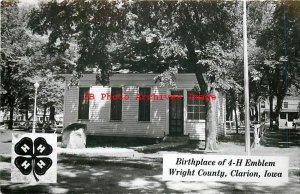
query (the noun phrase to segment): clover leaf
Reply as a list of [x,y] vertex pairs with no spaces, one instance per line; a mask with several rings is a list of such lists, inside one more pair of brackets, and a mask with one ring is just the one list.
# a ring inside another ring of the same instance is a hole
[[47,156],[51,154],[53,150],[51,145],[49,145],[45,139],[41,137],[36,138],[33,143],[31,138],[27,137],[23,137],[18,143],[17,142],[14,148],[16,154],[21,155],[16,157],[14,162],[16,166],[21,172],[24,175],[29,175],[32,171],[36,181],[40,181],[39,180],[36,175],[36,174],[40,175],[44,175],[49,168],[50,168],[52,164],[52,160],[49,158],[45,156]]

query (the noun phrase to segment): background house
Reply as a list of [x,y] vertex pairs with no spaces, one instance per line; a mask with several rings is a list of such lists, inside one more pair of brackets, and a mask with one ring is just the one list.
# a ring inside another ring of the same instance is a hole
[[[279,117],[279,127],[282,128],[292,128],[294,119],[295,119],[299,118],[300,98],[300,97],[292,96],[286,96],[283,101],[282,106],[282,108]],[[270,122],[270,104],[268,99],[263,99],[261,98],[259,102],[259,118],[261,121]],[[274,111],[276,106],[277,102],[277,101],[276,97],[274,97],[273,102],[273,109]]]

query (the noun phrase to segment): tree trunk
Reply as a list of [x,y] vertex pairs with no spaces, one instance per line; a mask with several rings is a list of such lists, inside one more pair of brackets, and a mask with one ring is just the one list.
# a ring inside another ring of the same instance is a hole
[[[217,132],[216,113],[216,100],[209,100],[207,104],[206,124],[206,131],[205,129],[206,135],[206,141],[205,150],[208,151],[215,151],[217,148],[217,144],[216,140],[217,136]],[[215,95],[214,92],[210,95]]]
[[230,115],[231,113],[230,118],[230,130],[232,130],[232,125],[233,117],[232,110],[231,112]]
[[[186,45],[188,52],[188,57],[191,69],[195,72],[196,77],[198,84],[199,85],[201,94],[205,95],[208,94],[209,90],[213,93],[211,94],[214,95],[214,89],[208,89],[208,84],[213,82],[215,80],[209,80],[209,81],[204,79],[203,73],[205,73],[205,70],[203,65],[198,63],[198,59],[197,54],[196,54],[194,45],[190,39],[188,34],[186,34],[187,39],[186,40]],[[207,114],[206,115],[206,122],[205,133],[206,131],[205,138],[206,138],[205,145],[205,150],[208,151],[213,151],[217,149],[216,138],[217,136],[216,131],[217,133],[217,127],[215,111],[216,107],[216,100],[210,100],[206,105]]]
[[43,125],[45,122],[46,113],[47,109],[47,106],[44,106],[43,117]]
[[25,118],[27,122],[29,119],[29,113],[28,115],[29,111],[29,100],[27,97],[25,104]]
[[27,122],[29,118],[28,109],[26,109],[25,115],[25,119]]
[[13,122],[14,108],[13,106],[10,106],[10,118],[8,124],[8,129],[11,130],[13,129]]
[[273,95],[270,95],[269,97],[270,111],[270,128],[273,129]]
[[50,112],[49,119],[52,125],[53,124],[55,123],[55,107],[54,106],[50,106]]
[[236,134],[240,133],[238,131],[238,126],[239,128],[238,123],[238,118],[236,108],[234,108],[235,118],[236,130]]
[[256,102],[255,109],[255,121],[259,121],[259,117],[258,119],[259,116],[257,104]]
[[277,97],[276,108],[274,114],[274,118],[276,122],[277,126],[279,126],[279,115],[282,108],[283,101],[284,97],[284,94],[281,94],[277,95]]

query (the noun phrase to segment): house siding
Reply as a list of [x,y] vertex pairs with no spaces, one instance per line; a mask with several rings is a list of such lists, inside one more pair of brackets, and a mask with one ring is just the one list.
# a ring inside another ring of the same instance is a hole
[[[78,87],[73,86],[65,89],[64,122],[64,127],[68,126],[69,124],[78,122],[87,124],[87,133],[91,134],[107,136],[123,136],[138,137],[161,138],[169,134],[169,100],[151,100],[150,107],[150,122],[142,122],[138,121],[138,109],[139,101],[134,99],[138,93],[139,87],[151,87],[151,94],[164,95],[170,94],[170,88],[166,87],[161,87],[157,84],[155,84],[153,79],[155,75],[143,74],[122,75],[118,74],[111,77],[109,86],[102,86],[96,85],[95,75],[91,74],[86,74],[80,79]],[[205,121],[191,121],[187,120],[187,91],[192,89],[197,81],[194,74],[188,74],[180,75],[180,74],[176,77],[177,89],[184,90],[184,135],[188,135],[191,140],[205,140]],[[106,99],[101,100],[101,94],[106,93],[111,94],[111,87],[122,87],[123,95],[128,95],[131,99],[122,101],[122,117],[121,121],[110,121],[110,111],[111,101]],[[89,120],[78,120],[78,104],[79,88],[82,87],[90,87],[90,93],[95,94],[95,99],[90,101],[89,106]],[[218,135],[224,134],[222,127],[222,125],[218,125]],[[218,92],[217,97],[217,102],[222,104],[224,101],[220,101],[221,96]],[[217,117],[219,123],[221,117],[223,117],[223,108],[221,112]],[[65,81],[68,81],[69,76]]]
[[79,89],[76,87],[70,87],[72,88],[67,88],[65,89],[64,104],[64,119],[63,126],[64,128],[68,126],[68,125],[72,123],[77,122],[78,116],[78,101]]
[[[64,121],[64,127],[74,122],[87,123],[88,134],[94,134],[112,136],[158,137],[163,137],[166,132],[166,112],[168,101],[164,100],[154,100],[150,103],[151,108],[150,122],[144,122],[138,121],[138,105],[139,101],[134,99],[138,92],[138,86],[123,86],[123,94],[130,96],[130,100],[122,100],[122,121],[110,121],[110,111],[111,101],[106,99],[101,100],[101,94],[106,93],[111,94],[111,87],[95,86],[90,87],[90,93],[95,94],[95,100],[90,100],[89,113],[90,115],[89,120],[78,120],[78,95],[79,89],[76,87],[71,87],[66,93],[65,111],[70,114],[65,114]],[[166,94],[166,88],[161,88],[154,85],[151,89],[151,93],[156,94]]]
[[186,133],[190,136],[188,137],[192,140],[205,140],[205,121],[195,122],[190,121],[186,121]]

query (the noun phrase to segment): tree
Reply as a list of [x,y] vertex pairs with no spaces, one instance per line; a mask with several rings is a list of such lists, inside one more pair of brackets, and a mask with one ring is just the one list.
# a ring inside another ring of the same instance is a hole
[[[228,90],[226,94],[230,98],[227,98],[226,102],[226,106],[228,119],[232,118],[233,114],[232,112],[234,112],[235,119],[236,133],[237,135],[239,132],[238,117],[237,112],[238,104],[239,90],[236,90],[235,88],[231,88],[233,89]],[[230,122],[230,126],[231,128],[231,124]]]
[[[58,60],[62,60],[62,58],[74,57],[66,54],[58,56],[49,57],[43,52],[47,37],[33,35],[25,28],[28,20],[28,14],[31,8],[29,7],[23,8],[18,6],[17,1],[1,1],[1,20],[1,45],[2,43],[1,56],[2,78],[2,82],[7,93],[3,97],[3,105],[9,110],[10,114],[9,129],[12,129],[14,115],[13,115],[16,108],[22,108],[26,114],[26,119],[28,119],[28,111],[33,109],[32,105],[34,97],[34,89],[33,85],[36,80],[43,79],[46,84],[47,90],[40,94],[45,94],[49,97],[42,100],[48,103],[52,100],[56,100],[58,98],[50,99],[51,95],[60,95],[59,99],[62,99],[62,92],[57,92],[58,87],[48,85],[50,80],[52,85],[57,79],[55,75],[63,69],[59,65],[51,66]],[[65,63],[60,63],[61,64],[67,64]]]
[[[157,67],[169,70],[167,67],[177,67],[179,72],[184,72],[195,73],[200,87],[199,87],[201,94],[213,94],[216,89],[226,90],[239,85],[236,82],[232,77],[230,70],[234,70],[234,62],[235,52],[232,48],[234,44],[231,35],[231,27],[234,26],[232,22],[236,19],[225,10],[230,8],[231,12],[235,7],[235,4],[228,4],[205,2],[201,3],[189,2],[181,2],[175,3],[171,2],[153,2],[151,3],[136,3],[130,11],[130,15],[132,20],[128,22],[130,26],[127,33],[131,35],[126,38],[123,44],[125,49],[125,54],[119,55],[123,50],[120,48],[118,54],[125,63],[129,55],[133,59],[134,63],[127,63],[123,66],[132,69],[142,68],[146,72],[161,72]],[[216,120],[214,119],[214,102],[210,101],[207,105],[206,130],[206,150],[216,150]],[[140,45],[145,45],[142,48],[147,47],[147,50],[142,50]],[[152,61],[153,65],[148,65],[148,61]],[[163,73],[161,76],[170,75],[167,73]],[[149,58],[151,60],[143,60]],[[147,61],[147,65],[143,64]]]
[[110,62],[107,46],[110,41],[111,43],[112,36],[119,32],[123,25],[125,16],[122,10],[118,8],[118,4],[114,2],[92,0],[90,1],[60,1],[62,2],[52,1],[47,3],[41,4],[40,8],[33,10],[28,25],[32,29],[33,33],[44,35],[49,33],[49,37],[47,47],[47,53],[53,55],[65,53],[70,47],[70,43],[74,40],[79,46],[78,52],[79,57],[75,65],[73,74],[80,77],[81,73],[92,68],[98,68],[101,73],[97,80],[106,85],[107,83],[109,75],[112,71],[112,66]]
[[[271,22],[263,31],[257,39],[257,45],[264,50],[260,53],[262,59],[261,63],[264,67],[264,75],[268,81],[269,91],[271,125],[275,119],[278,123],[278,118],[282,105],[283,100],[287,93],[289,87],[298,85],[298,76],[300,71],[299,60],[300,55],[299,50],[299,44],[300,40],[298,35],[299,31],[299,24],[300,20],[299,13],[297,16],[297,9],[299,12],[300,4],[296,2],[283,2],[285,1],[276,3]],[[273,111],[273,99],[276,95],[277,101],[274,113]]]
[[[167,1],[135,2],[124,3],[120,2],[102,2],[93,0],[91,1],[65,1],[59,2],[53,1],[41,5],[40,9],[35,9],[32,13],[29,25],[33,32],[42,35],[50,32],[48,45],[49,52],[61,53],[69,47],[69,43],[72,38],[76,40],[79,46],[79,57],[76,69],[78,76],[88,68],[98,68],[100,73],[98,79],[101,83],[106,84],[110,73],[122,70],[128,70],[132,72],[146,72],[161,73],[173,66],[180,72],[190,72],[195,73],[199,84],[199,89],[202,94],[213,94],[216,89],[228,89],[237,85],[229,70],[234,68],[232,48],[234,44],[234,39],[231,35],[231,30],[235,23],[235,15],[230,13],[236,8],[236,3],[213,2],[205,1],[200,3],[194,2],[171,2]],[[210,101],[207,105],[206,150],[216,150],[216,122],[213,115],[214,101]]]
[[28,70],[28,66],[29,61],[27,56],[29,55],[29,51],[27,48],[27,42],[29,41],[29,37],[26,32],[24,28],[24,18],[21,14],[18,7],[16,2],[12,1],[2,1],[1,4],[1,48],[2,46],[1,53],[2,79],[2,81],[4,88],[7,92],[3,97],[3,105],[6,105],[9,110],[10,114],[9,129],[12,129],[14,109],[22,100],[27,94],[32,92],[32,90],[29,86],[29,82],[22,79],[31,75],[31,73]]
[[62,111],[63,103],[64,82],[63,81],[59,76],[53,75],[53,73],[49,71],[45,72],[44,71],[40,78],[35,79],[32,79],[31,82],[38,81],[39,85],[37,97],[37,107],[39,107],[43,109],[43,123],[45,123],[45,120],[47,109],[53,107],[57,107],[58,111]]

